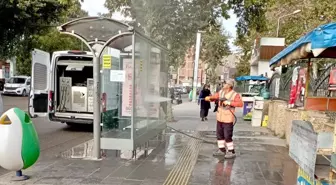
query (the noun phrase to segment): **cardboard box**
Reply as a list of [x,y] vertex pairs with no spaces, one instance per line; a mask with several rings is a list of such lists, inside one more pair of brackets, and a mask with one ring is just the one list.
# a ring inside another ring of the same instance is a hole
[[75,86],[73,86],[72,89],[72,111],[81,112],[87,112],[87,107],[88,109],[87,103],[88,105],[87,92],[87,87]]

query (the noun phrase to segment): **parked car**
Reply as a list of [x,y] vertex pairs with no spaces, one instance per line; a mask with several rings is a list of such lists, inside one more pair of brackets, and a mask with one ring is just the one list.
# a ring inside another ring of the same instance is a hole
[[176,102],[176,104],[182,104],[182,100],[181,93],[180,91],[174,91],[174,96],[172,100],[172,103]]
[[28,96],[28,95],[30,91],[31,78],[28,76],[16,76],[9,78],[8,81],[7,81],[4,86],[3,94],[10,94],[24,96]]

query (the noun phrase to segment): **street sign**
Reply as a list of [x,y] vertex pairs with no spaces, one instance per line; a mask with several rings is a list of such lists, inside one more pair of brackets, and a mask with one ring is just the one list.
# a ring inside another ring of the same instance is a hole
[[110,70],[110,81],[113,82],[125,82],[125,77],[126,79],[125,72],[124,70],[123,70]]
[[112,56],[110,55],[104,55],[103,58],[103,69],[111,69],[112,65]]
[[293,120],[292,123],[292,127],[290,139],[289,152],[290,157],[296,162],[303,171],[305,171],[310,178],[314,179],[316,159],[317,155],[318,143],[318,134],[315,132],[311,123],[307,121],[297,120]]

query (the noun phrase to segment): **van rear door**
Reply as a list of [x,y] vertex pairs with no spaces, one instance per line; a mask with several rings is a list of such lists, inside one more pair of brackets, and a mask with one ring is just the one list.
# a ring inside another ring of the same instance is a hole
[[32,74],[31,86],[28,111],[29,110],[30,117],[38,117],[47,116],[48,110],[48,93],[50,85],[50,54],[44,51],[39,50],[35,48],[32,52],[32,69],[31,76]]

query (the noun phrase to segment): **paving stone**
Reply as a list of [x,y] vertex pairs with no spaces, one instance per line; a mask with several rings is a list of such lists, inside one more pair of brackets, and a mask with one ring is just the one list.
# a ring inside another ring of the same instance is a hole
[[267,185],[287,185],[285,184],[281,181],[268,181],[266,180]]
[[259,180],[251,179],[247,179],[247,181],[248,185],[267,185],[267,184],[265,180]]
[[159,180],[149,179],[145,179],[142,183],[141,185],[162,185],[164,182],[164,180]]
[[141,185],[143,182],[144,181],[132,180],[125,180],[120,184],[123,185]]
[[157,166],[157,164],[156,163],[146,162],[148,163],[144,163],[139,166],[126,177],[126,179],[133,179],[140,180],[144,180],[149,177],[147,176],[152,173],[155,173],[155,170],[154,170]]
[[[74,160],[58,158],[45,158],[39,161],[32,167],[23,172],[33,178],[21,183],[14,183],[10,181],[11,175],[0,176],[0,185],[34,185],[38,184],[43,185],[49,184],[58,185],[90,185],[162,185],[165,181],[171,171],[177,163],[184,147],[188,146],[190,139],[186,136],[170,131],[165,136],[166,141],[160,144],[147,156],[143,156],[136,160],[128,160],[117,158],[114,152],[106,152],[107,156],[104,160],[100,161]],[[217,149],[216,145],[202,143],[195,166],[191,174],[188,184],[193,185],[269,185],[284,185],[296,184],[295,174],[297,170],[293,161],[289,157],[287,148],[263,143],[259,136],[266,137],[271,137],[268,130],[264,128],[253,128],[248,124],[244,122],[238,122],[235,128],[235,132],[240,138],[234,140],[237,156],[234,160],[225,160],[222,158],[216,158],[212,156],[213,151]],[[195,106],[195,104],[190,104],[175,108],[186,113],[180,113],[175,116],[178,122],[168,124],[179,129],[189,131],[191,135],[199,129],[208,130],[204,134],[215,142],[215,135],[211,136],[214,132],[216,123],[214,114],[211,114],[209,121],[201,123],[198,118],[199,111],[199,107],[193,107],[188,112],[188,106]],[[244,136],[249,136],[249,138],[244,138]],[[157,143],[153,142],[151,146]]]
[[263,170],[262,173],[264,177],[266,180],[275,181],[283,181],[283,179],[279,172],[275,171],[274,171],[271,169],[267,170]]

